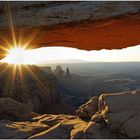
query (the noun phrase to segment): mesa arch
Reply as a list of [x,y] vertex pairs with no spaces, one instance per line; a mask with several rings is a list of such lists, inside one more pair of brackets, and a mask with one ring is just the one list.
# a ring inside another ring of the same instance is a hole
[[[117,1],[111,2],[88,1],[86,2],[65,2],[44,2],[46,1],[38,2],[29,2],[9,2],[8,5],[10,6],[11,14],[15,31],[16,37],[18,41],[20,35],[22,36],[22,40],[23,44],[31,40],[28,48],[32,47],[33,48],[48,46],[62,46],[71,47],[88,50],[113,49],[119,49],[140,44],[140,2]],[[5,43],[5,39],[9,41],[12,45],[12,40],[11,33],[9,27],[7,15],[9,14],[7,10],[7,2],[0,2],[0,20],[1,18],[0,27],[0,45],[7,47],[7,44]],[[5,52],[0,48],[0,58],[4,57]]]

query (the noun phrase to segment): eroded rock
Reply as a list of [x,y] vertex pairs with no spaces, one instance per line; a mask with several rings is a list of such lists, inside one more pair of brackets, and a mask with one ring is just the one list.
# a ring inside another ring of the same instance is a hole
[[49,128],[51,128],[47,125],[35,122],[14,122],[2,120],[1,122],[0,120],[0,138],[3,139],[21,139],[28,138],[28,137],[40,132]]
[[79,139],[86,138],[84,132],[85,127],[87,126],[87,122],[82,122],[78,124],[73,127],[73,130],[72,128],[70,135],[72,140],[73,139]]
[[[74,118],[76,119],[69,117],[67,119],[67,116],[63,116],[62,114],[62,120],[58,120],[60,119],[60,115],[59,115],[57,123],[51,123],[52,127],[51,128],[47,130],[30,137],[30,138],[37,139],[43,139],[48,138],[59,139],[63,138],[61,139],[75,138],[77,137],[78,138],[80,134],[78,133],[82,133],[87,123],[78,118]],[[49,123],[47,119],[48,118],[43,118],[46,119],[46,122],[43,121],[43,122],[40,120],[41,122],[46,124],[47,123]],[[56,122],[56,120],[53,121]],[[83,126],[82,127],[82,128],[79,127]],[[51,115],[50,116],[51,118]]]
[[72,120],[76,119],[76,116],[66,115],[61,114],[59,115],[48,114],[44,114],[44,115],[36,117],[33,118],[33,121],[37,121],[41,123],[47,124],[51,126],[53,126],[59,123],[64,120]]
[[91,121],[98,123],[102,123],[104,120],[102,114],[101,114],[98,112],[97,112],[92,116]]
[[[22,38],[23,44],[30,40],[34,39],[27,48],[34,47],[34,48],[48,46],[60,46],[73,47],[81,49],[89,50],[112,49],[118,49],[131,46],[138,45],[140,42],[139,38],[140,34],[139,30],[140,26],[139,24],[140,20],[139,18],[140,4],[139,2],[115,1],[108,1],[100,2],[96,1],[80,2],[47,2],[49,1],[41,2],[32,2],[10,2],[12,20],[15,28],[15,34],[18,41],[22,28]],[[10,42],[10,44],[13,44],[13,39],[9,30],[8,15],[7,2],[0,2],[0,17],[1,21],[0,26],[0,35]],[[7,47],[5,42],[1,37],[0,42],[1,46],[2,45],[0,53],[4,53],[2,47]],[[0,58],[4,57],[4,55],[0,55]]]
[[81,118],[91,118],[98,110],[98,97],[96,96],[94,97],[93,97],[86,103],[82,105],[77,109],[76,114]]
[[[105,139],[114,138],[139,138],[140,134],[139,130],[140,128],[140,109],[139,105],[140,95],[139,91],[135,91],[133,92],[128,92],[109,94],[104,94],[100,95],[98,102],[98,109],[94,115],[92,116],[91,121],[87,122],[83,120],[76,116],[65,115],[61,114],[58,115],[46,114],[39,116],[39,115],[33,118],[30,121],[18,122],[3,120],[0,121],[0,138],[24,138],[41,139],[54,138],[58,139],[59,138],[76,139],[83,138],[81,139],[87,138],[85,139],[92,138],[107,138]],[[11,109],[7,111],[11,113]],[[3,98],[0,99],[1,101]]]

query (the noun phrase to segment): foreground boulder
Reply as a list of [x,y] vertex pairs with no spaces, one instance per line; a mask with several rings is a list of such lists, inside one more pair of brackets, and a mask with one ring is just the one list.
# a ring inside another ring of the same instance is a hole
[[79,117],[84,118],[91,118],[91,120],[84,131],[84,137],[87,138],[115,138],[113,137],[120,138],[139,138],[140,136],[140,90],[135,90],[137,91],[129,92],[118,93],[106,94],[101,94],[99,98],[95,97],[91,99],[86,103],[80,107],[79,108],[76,113]]
[[30,118],[31,116],[30,109],[29,111],[28,107],[21,103],[11,98],[0,98],[0,119],[20,120],[25,120]]
[[76,114],[81,118],[85,118],[89,119],[90,118],[97,112],[98,108],[98,97],[96,96],[94,97],[93,97],[86,103],[82,105],[77,109]]
[[128,92],[112,94],[104,94],[100,96],[99,101],[99,111],[106,123],[108,128],[113,132],[125,135],[129,138],[136,138],[140,137],[140,98],[140,91],[136,91],[132,92]]

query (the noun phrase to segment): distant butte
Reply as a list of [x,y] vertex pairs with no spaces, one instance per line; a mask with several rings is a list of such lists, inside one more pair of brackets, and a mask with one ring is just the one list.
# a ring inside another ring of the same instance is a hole
[[[103,2],[92,1],[84,2],[44,2],[9,2],[12,17],[15,29],[16,36],[17,40],[21,32],[22,38],[23,43],[27,42],[30,39],[34,38],[30,43],[29,48],[35,48],[47,46],[61,46],[72,47],[80,49],[89,50],[112,49],[119,49],[140,44],[140,2],[125,2],[127,1]],[[7,14],[7,2],[0,2],[0,20],[1,18],[0,27],[0,45],[7,47],[2,37],[12,41],[11,35],[9,30]],[[1,58],[4,57],[4,52],[5,51],[1,50]]]

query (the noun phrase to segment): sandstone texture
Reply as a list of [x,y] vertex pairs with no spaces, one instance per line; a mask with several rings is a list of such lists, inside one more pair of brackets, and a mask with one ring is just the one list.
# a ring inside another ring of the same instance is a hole
[[[140,91],[137,90],[132,92],[114,93],[110,94],[108,93],[100,95],[98,102],[98,110],[93,115],[91,120],[86,121],[81,119],[77,116],[68,115],[60,114],[59,115],[49,114],[40,115],[38,114],[34,117],[32,116],[30,120],[15,121],[3,117],[0,121],[0,138],[22,138],[39,139],[43,139],[52,138],[57,139],[61,138],[66,139],[75,139],[82,138],[80,139],[89,138],[107,138],[105,139],[114,138],[139,138],[140,136],[139,126],[140,126],[139,122],[140,122],[139,118],[140,118],[139,114],[140,110],[139,105],[140,95]],[[18,103],[12,99],[8,98],[8,99],[1,98],[0,103],[4,100],[6,100]],[[9,113],[12,107],[7,106],[5,112]],[[95,98],[93,96],[92,100]]]
[[93,97],[86,103],[81,106],[77,109],[76,114],[81,118],[87,118],[88,119],[92,117],[98,110],[98,97],[94,96],[96,97]]
[[123,134],[130,138],[136,138],[140,136],[139,130],[140,124],[139,116],[140,116],[139,111],[140,113],[140,106],[139,108],[140,101],[139,103],[140,97],[140,91],[134,91],[134,92],[127,93],[129,92],[124,93],[108,94],[104,94],[100,96],[99,101],[99,111],[102,115],[109,129],[114,132],[118,133]]
[[8,47],[6,43],[7,41],[13,45],[13,33],[11,36],[11,32],[9,26],[13,23],[15,30],[15,34],[17,42],[22,35],[22,44],[29,42],[28,48],[34,48],[48,46],[60,46],[73,47],[81,49],[89,50],[114,49],[138,45],[140,42],[139,35],[140,37],[140,13],[139,15],[140,7],[140,2],[126,1],[106,1],[100,2],[96,1],[80,2],[49,2],[46,1],[42,2],[0,2],[0,17],[1,21],[0,26],[0,31],[1,39],[0,37],[1,51],[1,58],[4,57],[4,51],[3,47]]

